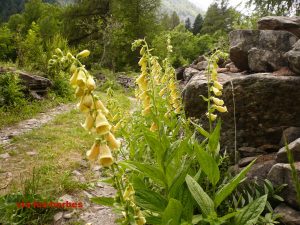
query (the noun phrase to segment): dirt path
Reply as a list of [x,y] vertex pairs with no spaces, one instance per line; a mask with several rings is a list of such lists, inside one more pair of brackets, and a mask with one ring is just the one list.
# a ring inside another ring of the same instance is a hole
[[49,111],[38,114],[39,115],[34,118],[30,119],[19,122],[18,124],[7,127],[4,128],[0,130],[0,146],[4,147],[4,148],[8,146],[10,142],[13,137],[21,135],[34,129],[38,128],[54,119],[54,117],[58,115],[66,112],[72,110],[70,109],[74,108],[74,104],[63,104],[54,108],[49,110]]

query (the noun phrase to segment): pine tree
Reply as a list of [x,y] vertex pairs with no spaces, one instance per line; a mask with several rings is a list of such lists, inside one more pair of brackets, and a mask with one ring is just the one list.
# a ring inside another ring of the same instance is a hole
[[192,30],[195,35],[200,33],[201,30],[203,25],[203,18],[201,14],[198,14],[194,22],[193,26],[193,30]]
[[185,28],[190,31],[192,30],[190,18],[188,17],[185,21]]
[[177,13],[174,11],[171,16],[171,29],[173,29],[180,24],[180,19]]

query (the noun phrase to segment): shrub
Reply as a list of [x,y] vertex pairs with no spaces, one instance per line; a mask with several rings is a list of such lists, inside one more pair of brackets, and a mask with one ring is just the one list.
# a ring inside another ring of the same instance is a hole
[[20,105],[24,104],[26,102],[25,97],[23,92],[24,88],[20,82],[19,76],[13,73],[3,73],[5,74],[0,74],[0,107],[8,107]]
[[14,41],[13,36],[13,34],[8,27],[4,26],[3,26],[1,27],[0,28],[0,60],[14,60],[16,57],[16,50]]

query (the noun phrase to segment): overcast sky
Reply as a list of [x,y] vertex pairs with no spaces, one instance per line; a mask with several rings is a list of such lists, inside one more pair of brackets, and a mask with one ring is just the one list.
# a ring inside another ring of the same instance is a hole
[[[188,0],[198,6],[200,8],[206,11],[208,7],[214,0]],[[236,6],[240,3],[243,2],[245,2],[245,0],[229,0],[230,5],[235,7]]]

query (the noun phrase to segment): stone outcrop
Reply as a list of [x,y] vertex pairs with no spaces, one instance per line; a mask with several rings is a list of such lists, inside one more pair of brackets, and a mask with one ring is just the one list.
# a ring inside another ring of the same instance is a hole
[[18,74],[21,80],[21,83],[26,87],[26,91],[33,97],[37,99],[40,99],[47,94],[48,90],[52,85],[52,82],[48,79],[47,78],[35,75],[22,71],[17,70],[14,68],[8,68],[0,67],[0,75],[1,77],[1,73],[12,72]]
[[300,74],[300,41],[297,41],[295,45],[294,45],[292,50],[288,51],[285,56],[286,56],[289,64],[290,69],[294,72]]
[[300,17],[298,16],[293,17],[275,16],[269,16],[261,18],[258,22],[258,29],[263,30],[283,30],[291,32],[299,38],[300,38]]
[[300,225],[300,211],[297,211],[290,207],[285,204],[280,204],[279,206],[275,208],[274,212],[280,215],[281,217],[281,222],[285,225]]
[[[238,73],[228,73],[226,74],[219,74],[219,81],[224,85],[223,98],[228,109],[228,113],[221,114],[222,120],[222,145],[228,151],[232,150],[234,143],[235,119],[236,117],[237,139],[237,147],[249,146],[254,148],[267,144],[278,145],[281,139],[282,132],[285,128],[293,126],[300,126],[300,91],[299,87],[300,83],[300,76],[275,76],[269,73],[259,73],[246,76]],[[188,116],[200,118],[201,123],[204,125],[207,120],[205,113],[207,110],[207,104],[202,100],[201,95],[207,96],[207,80],[204,72],[200,72],[192,77],[184,88],[183,93],[183,100],[185,109]],[[234,103],[233,100],[233,93],[234,95]]]
[[286,31],[260,30],[236,30],[231,32],[229,36],[230,42],[230,58],[237,68],[241,70],[250,70],[256,72],[272,72],[280,69],[280,68],[288,65],[288,62],[284,54],[292,49],[293,45],[297,42],[298,38],[290,32]]
[[[288,147],[295,161],[300,161],[300,138],[297,139],[289,144]],[[277,154],[276,161],[279,163],[286,163],[290,162],[288,160],[287,151],[286,147],[282,147],[278,152]]]

